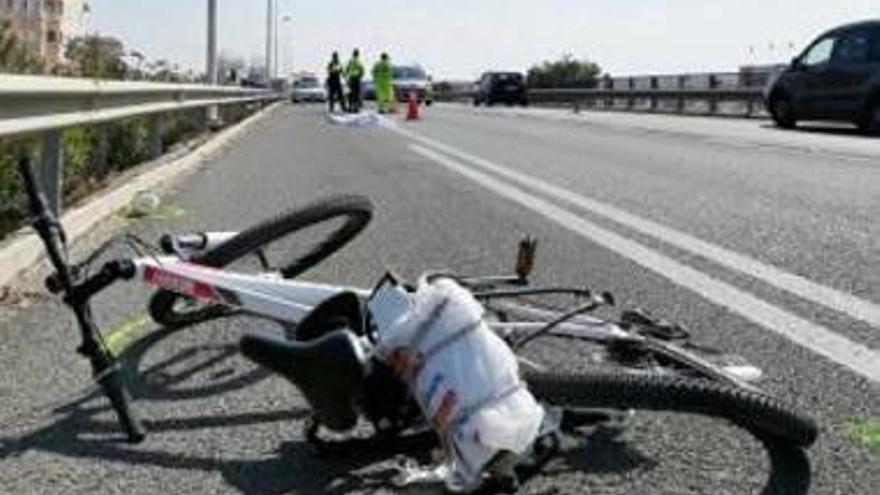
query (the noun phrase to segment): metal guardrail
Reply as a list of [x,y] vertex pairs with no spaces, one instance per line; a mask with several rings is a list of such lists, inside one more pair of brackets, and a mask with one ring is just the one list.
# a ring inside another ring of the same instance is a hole
[[[598,109],[663,113],[710,115],[716,116],[727,115],[751,117],[764,115],[763,104],[763,92],[773,75],[773,68],[766,68],[759,72],[742,71],[735,73],[694,74],[676,75],[609,78],[599,80],[599,88],[531,88],[528,92],[530,104],[556,106],[569,106],[578,109]],[[474,95],[473,89],[460,89],[438,96],[438,100],[462,101],[472,99]]]
[[[11,75],[0,74],[0,138],[34,135],[42,135],[40,175],[50,206],[59,214],[61,207],[61,184],[63,173],[62,131],[70,126],[97,125],[123,119],[145,116],[149,118],[148,148],[152,158],[158,157],[163,152],[161,139],[163,118],[170,113],[205,108],[204,127],[208,128],[218,114],[218,108],[233,105],[262,105],[279,99],[281,95],[270,91],[245,88],[188,84],[151,83]],[[101,143],[106,142],[106,134],[101,132]]]

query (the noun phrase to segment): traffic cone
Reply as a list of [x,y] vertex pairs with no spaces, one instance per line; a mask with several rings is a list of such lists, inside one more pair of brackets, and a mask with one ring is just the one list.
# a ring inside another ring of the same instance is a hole
[[419,118],[418,100],[415,92],[410,90],[408,97],[408,112],[407,110],[406,120],[418,120]]

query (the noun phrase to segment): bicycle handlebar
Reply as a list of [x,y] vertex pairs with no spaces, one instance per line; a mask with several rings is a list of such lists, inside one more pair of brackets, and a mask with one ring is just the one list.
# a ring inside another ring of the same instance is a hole
[[32,212],[37,216],[32,225],[45,245],[48,255],[56,271],[55,275],[46,280],[51,292],[64,292],[66,302],[75,313],[82,333],[83,342],[80,350],[90,361],[95,378],[108,398],[129,441],[135,443],[142,441],[146,434],[142,423],[131,411],[129,394],[115,359],[96,337],[98,331],[92,318],[88,303],[92,296],[119,279],[134,276],[134,267],[129,260],[108,263],[100,272],[79,284],[75,284],[71,268],[67,263],[65,255],[66,235],[55,214],[49,208],[45,197],[39,189],[36,176],[28,158],[23,158],[19,163],[19,170],[22,176]]
[[33,224],[35,230],[45,245],[49,257],[57,273],[58,281],[66,291],[72,287],[72,279],[69,267],[65,261],[62,251],[66,240],[66,236],[55,215],[49,208],[46,198],[39,189],[36,176],[28,158],[23,158],[19,163],[19,170],[22,176],[32,212],[35,214],[36,218]]

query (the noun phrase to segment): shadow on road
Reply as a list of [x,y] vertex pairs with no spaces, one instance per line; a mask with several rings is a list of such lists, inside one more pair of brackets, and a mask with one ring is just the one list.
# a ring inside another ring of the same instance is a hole
[[[240,459],[144,449],[143,445],[134,447],[126,443],[115,422],[95,419],[110,409],[93,404],[100,399],[97,392],[85,399],[76,400],[77,408],[67,405],[57,410],[61,415],[54,423],[19,437],[0,437],[0,460],[38,450],[70,457],[110,461],[173,470],[220,472],[227,483],[246,495],[267,495],[288,492],[342,494],[360,490],[388,488],[396,471],[389,467],[382,468],[379,464],[400,455],[422,455],[421,462],[427,462],[427,454],[436,443],[433,433],[425,433],[381,441],[371,440],[347,442],[341,447],[322,453],[303,440],[282,442],[272,459]],[[642,453],[636,447],[597,428],[578,447],[566,450],[539,473],[544,477],[575,471],[588,474],[626,473],[638,469],[652,469],[658,462]],[[301,409],[227,415],[145,420],[145,425],[152,435],[177,431],[238,427],[273,422],[304,420],[309,411]],[[770,457],[771,473],[761,495],[807,495],[811,484],[811,471],[808,458],[803,451],[765,442]]]
[[853,137],[860,138],[868,140],[873,139],[878,139],[878,135],[875,133],[864,132],[855,127],[825,123],[814,123],[799,123],[796,128],[790,129],[781,128],[771,123],[765,123],[761,125],[762,128],[786,133],[799,133],[829,135]]
[[[105,400],[97,389],[54,409],[52,421],[18,436],[0,436],[0,461],[37,450],[70,457],[165,469],[221,473],[227,483],[245,495],[268,495],[289,492],[343,494],[353,491],[388,488],[396,471],[385,462],[399,455],[421,456],[420,462],[425,462],[437,440],[431,432],[397,438],[356,440],[320,453],[303,439],[280,442],[276,455],[269,459],[234,458],[162,449],[162,443],[149,439],[143,444],[134,446],[126,443]],[[132,393],[142,401],[173,401],[217,395],[252,385],[268,375],[254,367],[241,372],[212,374],[209,383],[187,388],[172,388],[194,374],[224,366],[224,361],[238,354],[235,345],[213,345],[195,344],[177,349],[169,357],[138,372],[140,363],[148,349],[180,330],[159,330],[137,342],[126,353],[126,370],[140,378],[132,382]],[[599,426],[586,433],[578,447],[563,449],[562,454],[539,472],[543,477],[574,471],[590,474],[625,473],[639,469],[653,469],[659,462],[642,453],[636,446],[621,439],[616,432]],[[144,419],[145,426],[154,438],[166,433],[240,427],[278,422],[301,421],[310,416],[307,408],[230,414]],[[772,471],[761,495],[803,495],[809,492],[811,477],[809,460],[804,452],[765,441]]]

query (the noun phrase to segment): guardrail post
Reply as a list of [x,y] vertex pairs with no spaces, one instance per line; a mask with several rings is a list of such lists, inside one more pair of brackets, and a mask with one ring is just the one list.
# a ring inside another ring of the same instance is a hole
[[635,89],[635,78],[629,77],[627,83],[628,89],[630,93],[627,99],[627,107],[630,111],[634,109],[635,105],[635,99],[631,92]]
[[153,159],[157,158],[162,155],[163,151],[162,140],[162,120],[160,114],[154,114],[149,117],[148,134],[148,150],[150,158]]
[[677,109],[678,113],[685,113],[685,109],[686,105],[685,97],[683,93],[686,85],[686,76],[680,74],[677,81],[678,90],[680,91],[677,103]]
[[718,80],[715,74],[710,74],[708,80],[708,88],[710,91],[708,102],[708,112],[711,116],[717,114],[718,110],[718,99],[717,94],[714,93],[718,86]]
[[223,119],[219,106],[214,105],[208,107],[205,111],[205,117],[208,129],[214,129],[219,127]]
[[102,170],[110,169],[108,165],[110,148],[109,135],[109,126],[106,124],[100,124],[95,129],[97,136],[97,149],[93,158],[94,164]]
[[187,112],[187,114],[193,123],[195,128],[198,133],[202,133],[207,132],[208,128],[208,113],[199,109]]
[[50,208],[56,216],[60,216],[62,204],[62,200],[61,196],[62,192],[63,149],[62,130],[51,130],[44,133],[41,151],[41,156],[40,179],[42,183],[44,193],[47,199]]
[[606,90],[612,91],[612,93],[607,93],[603,101],[603,109],[607,110],[613,107],[614,103],[613,92],[613,79],[607,74],[603,77],[602,88]]
[[[656,93],[652,93],[650,100],[650,109],[652,112],[657,110],[658,104],[658,99]],[[652,91],[657,91],[659,88],[658,78],[655,76],[650,76],[650,87]]]

